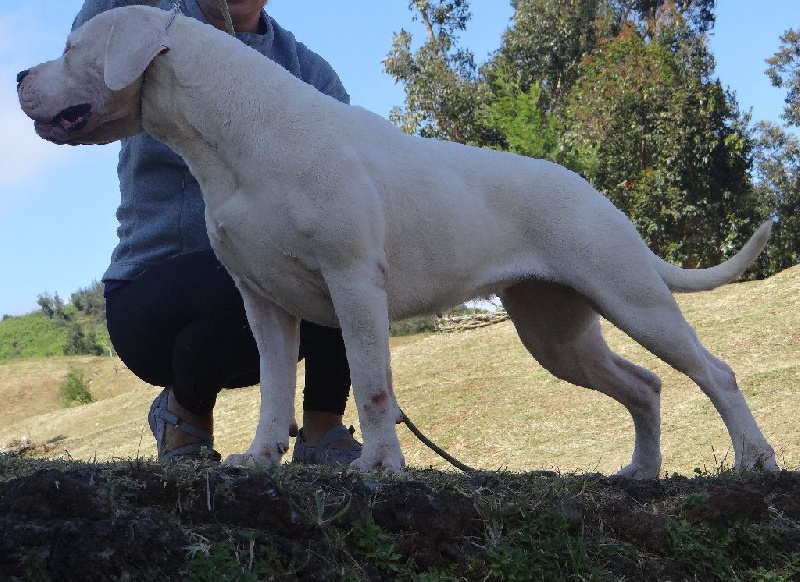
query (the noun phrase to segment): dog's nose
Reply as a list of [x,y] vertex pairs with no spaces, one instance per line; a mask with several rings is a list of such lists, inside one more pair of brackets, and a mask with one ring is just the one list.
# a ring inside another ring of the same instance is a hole
[[18,73],[16,78],[18,87],[24,78],[28,75],[29,71],[30,70],[25,70]]

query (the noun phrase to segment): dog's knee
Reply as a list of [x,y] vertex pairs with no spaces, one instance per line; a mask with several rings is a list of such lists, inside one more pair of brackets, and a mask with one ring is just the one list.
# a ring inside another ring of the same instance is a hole
[[662,381],[659,376],[647,369],[637,365],[619,356],[615,356],[615,364],[635,380],[647,387],[649,391],[660,397],[662,386]]

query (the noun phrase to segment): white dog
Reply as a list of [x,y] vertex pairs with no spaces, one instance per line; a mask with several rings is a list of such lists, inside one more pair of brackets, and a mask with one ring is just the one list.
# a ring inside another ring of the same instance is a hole
[[757,426],[730,368],[703,348],[670,293],[713,289],[737,276],[754,260],[768,240],[770,226],[766,223],[733,259],[709,269],[686,271],[665,262],[651,252],[625,216],[577,174],[549,162],[407,135],[380,117],[326,97],[232,37],[192,19],[153,8],[129,7],[103,12],[70,35],[64,56],[19,73],[18,100],[42,137],[60,144],[106,143],[145,131],[178,151],[198,179],[205,197],[207,227],[215,251],[232,275],[241,291],[261,356],[261,410],[255,438],[245,455],[232,455],[227,461],[278,464],[287,447],[292,422],[299,318],[343,329],[364,444],[357,469],[402,469],[404,462],[395,427],[400,413],[392,390],[388,328],[391,319],[439,311],[475,297],[498,294],[528,351],[558,378],[602,392],[622,403],[633,417],[636,439],[631,463],[620,472],[635,477],[657,477],[660,466],[660,379],[610,351],[601,334],[599,313],[671,366],[688,375],[708,395],[724,421],[733,444],[736,467],[778,470],[772,449]]

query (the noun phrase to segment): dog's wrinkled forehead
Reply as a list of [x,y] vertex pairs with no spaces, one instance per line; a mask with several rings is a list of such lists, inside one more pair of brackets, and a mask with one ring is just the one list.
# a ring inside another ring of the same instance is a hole
[[170,44],[166,29],[170,14],[163,10],[141,6],[129,6],[103,12],[88,21],[68,36],[60,63],[67,78],[75,84],[85,83],[87,78],[95,79],[100,68],[107,88],[117,92],[139,78],[155,56],[167,52]]
[[71,50],[79,48],[84,48],[88,45],[95,46],[102,46],[106,43],[98,43],[96,39],[107,37],[113,25],[114,15],[107,11],[96,16],[69,34],[66,40],[64,50],[65,56]]

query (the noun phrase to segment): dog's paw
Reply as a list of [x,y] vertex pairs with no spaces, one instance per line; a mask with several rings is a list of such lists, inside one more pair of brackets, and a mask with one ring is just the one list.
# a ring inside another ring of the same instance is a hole
[[780,468],[776,461],[774,452],[768,444],[765,450],[748,450],[741,462],[734,463],[734,469],[741,471],[753,471],[773,473],[780,472]]
[[657,479],[659,474],[660,466],[657,466],[648,468],[632,463],[619,470],[616,474],[617,476],[635,479]]
[[270,458],[257,456],[246,453],[241,454],[232,454],[225,458],[221,464],[224,466],[233,467],[252,467],[271,468],[277,466],[281,462]]
[[349,465],[352,469],[364,472],[374,470],[383,470],[391,472],[401,472],[405,467],[405,460],[398,446],[397,450],[382,449],[371,455],[367,450],[363,450],[361,456]]
[[280,464],[283,456],[288,449],[288,443],[274,443],[273,445],[251,446],[249,450],[242,454],[231,454],[221,463],[225,466],[248,467],[274,467]]
[[275,466],[273,465],[269,465],[261,460],[252,455],[245,453],[241,454],[232,454],[228,456],[223,460],[222,465],[230,467],[243,467],[266,466]]

